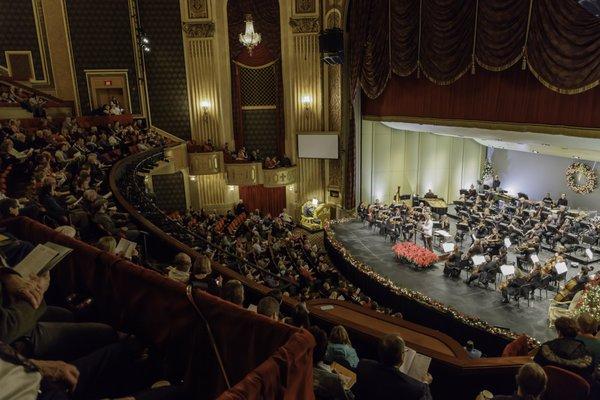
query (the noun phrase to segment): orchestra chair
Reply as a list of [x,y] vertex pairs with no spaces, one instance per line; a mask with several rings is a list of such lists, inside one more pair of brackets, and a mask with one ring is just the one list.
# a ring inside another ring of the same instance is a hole
[[566,399],[573,400],[584,400],[588,398],[591,388],[589,383],[582,377],[570,371],[557,367],[551,365],[543,367],[548,379],[547,387],[543,397],[546,400],[562,400]]
[[536,286],[535,290],[539,290],[539,299],[542,300],[542,296],[541,294],[543,289],[545,292],[545,297],[547,300],[548,296],[548,288],[552,279],[552,277],[548,275],[542,278],[538,286]]
[[517,307],[520,308],[520,300],[523,296],[524,297],[526,298],[528,307],[530,307],[530,295],[529,295],[532,289],[533,285],[531,284],[523,284],[518,290],[516,298],[517,302]]

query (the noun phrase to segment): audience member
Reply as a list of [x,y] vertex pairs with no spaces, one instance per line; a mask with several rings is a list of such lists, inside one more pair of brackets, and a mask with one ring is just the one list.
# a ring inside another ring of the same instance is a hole
[[522,365],[516,377],[517,391],[515,395],[501,395],[492,397],[495,400],[541,400],[547,384],[547,377],[544,369],[535,363],[532,362]]
[[350,369],[355,369],[359,361],[356,350],[352,346],[350,339],[346,330],[343,326],[339,325],[333,327],[330,333],[329,342],[326,353],[325,360],[329,362],[336,362]]
[[331,367],[325,363],[324,359],[328,345],[328,341],[326,333],[316,325],[308,329],[315,339],[316,344],[313,350],[313,386],[316,398],[320,399],[343,400],[350,400],[355,398],[352,392],[344,389],[344,382],[340,375],[332,371]]
[[474,347],[474,342],[470,340],[468,342],[467,340],[465,347],[464,347],[467,352],[469,358],[472,359],[476,359],[481,358],[482,354],[482,352]]
[[577,318],[578,334],[576,339],[584,343],[585,347],[592,354],[597,367],[600,363],[600,340],[595,336],[598,332],[598,321],[589,313],[585,312],[580,314]]
[[533,360],[542,366],[551,365],[569,370],[580,375],[590,382],[594,367],[594,361],[591,353],[586,347],[584,343],[576,339],[578,328],[576,323],[573,319],[566,317],[560,317],[555,320],[555,327],[559,338],[544,342],[539,348]]
[[387,400],[402,394],[402,399],[409,400],[426,400],[431,399],[429,385],[432,381],[431,375],[427,374],[419,381],[408,376],[399,370],[404,361],[405,345],[403,340],[400,336],[393,334],[387,334],[380,340],[378,348],[379,362],[365,359],[359,361],[357,368],[357,381],[354,388],[354,392],[358,400],[364,399],[369,400]]
[[225,300],[241,307],[243,307],[244,303],[244,287],[240,281],[235,279],[233,279],[228,281],[223,285],[221,297]]
[[277,300],[270,296],[266,296],[261,299],[258,303],[257,308],[257,313],[265,316],[274,320],[275,321],[279,321],[279,304]]
[[184,253],[178,253],[174,258],[171,266],[167,268],[169,278],[182,283],[187,284],[190,278],[190,271],[192,264],[191,258],[188,254]]

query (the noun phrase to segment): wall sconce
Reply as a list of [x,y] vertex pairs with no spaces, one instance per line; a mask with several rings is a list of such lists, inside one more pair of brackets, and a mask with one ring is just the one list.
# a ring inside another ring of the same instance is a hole
[[202,100],[200,104],[202,112],[202,116],[204,121],[207,121],[209,116],[208,111],[211,105],[210,101],[206,100]]
[[191,175],[190,176],[190,180],[194,182],[195,182],[197,178],[195,177],[197,176]]
[[235,186],[233,185],[228,185],[228,187],[229,191],[233,191],[235,190]]
[[307,118],[310,111],[310,109],[312,102],[312,97],[308,95],[306,95],[301,98],[301,102],[304,112],[304,113]]

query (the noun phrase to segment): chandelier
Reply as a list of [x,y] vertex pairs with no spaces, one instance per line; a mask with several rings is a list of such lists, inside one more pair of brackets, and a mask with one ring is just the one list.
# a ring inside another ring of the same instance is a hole
[[252,49],[258,45],[261,41],[261,34],[255,32],[253,23],[252,14],[246,14],[245,19],[245,32],[239,34],[239,40],[241,44],[247,48],[250,55],[252,55]]

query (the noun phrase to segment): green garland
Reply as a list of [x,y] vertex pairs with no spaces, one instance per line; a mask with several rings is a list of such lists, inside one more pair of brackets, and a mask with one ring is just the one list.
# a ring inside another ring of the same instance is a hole
[[578,305],[577,310],[577,314],[580,314],[586,312],[592,315],[596,320],[600,320],[600,285],[597,281],[595,284],[589,284],[582,296]]
[[483,168],[481,179],[484,180],[489,177],[493,177],[495,174],[492,164],[488,161],[486,161]]

